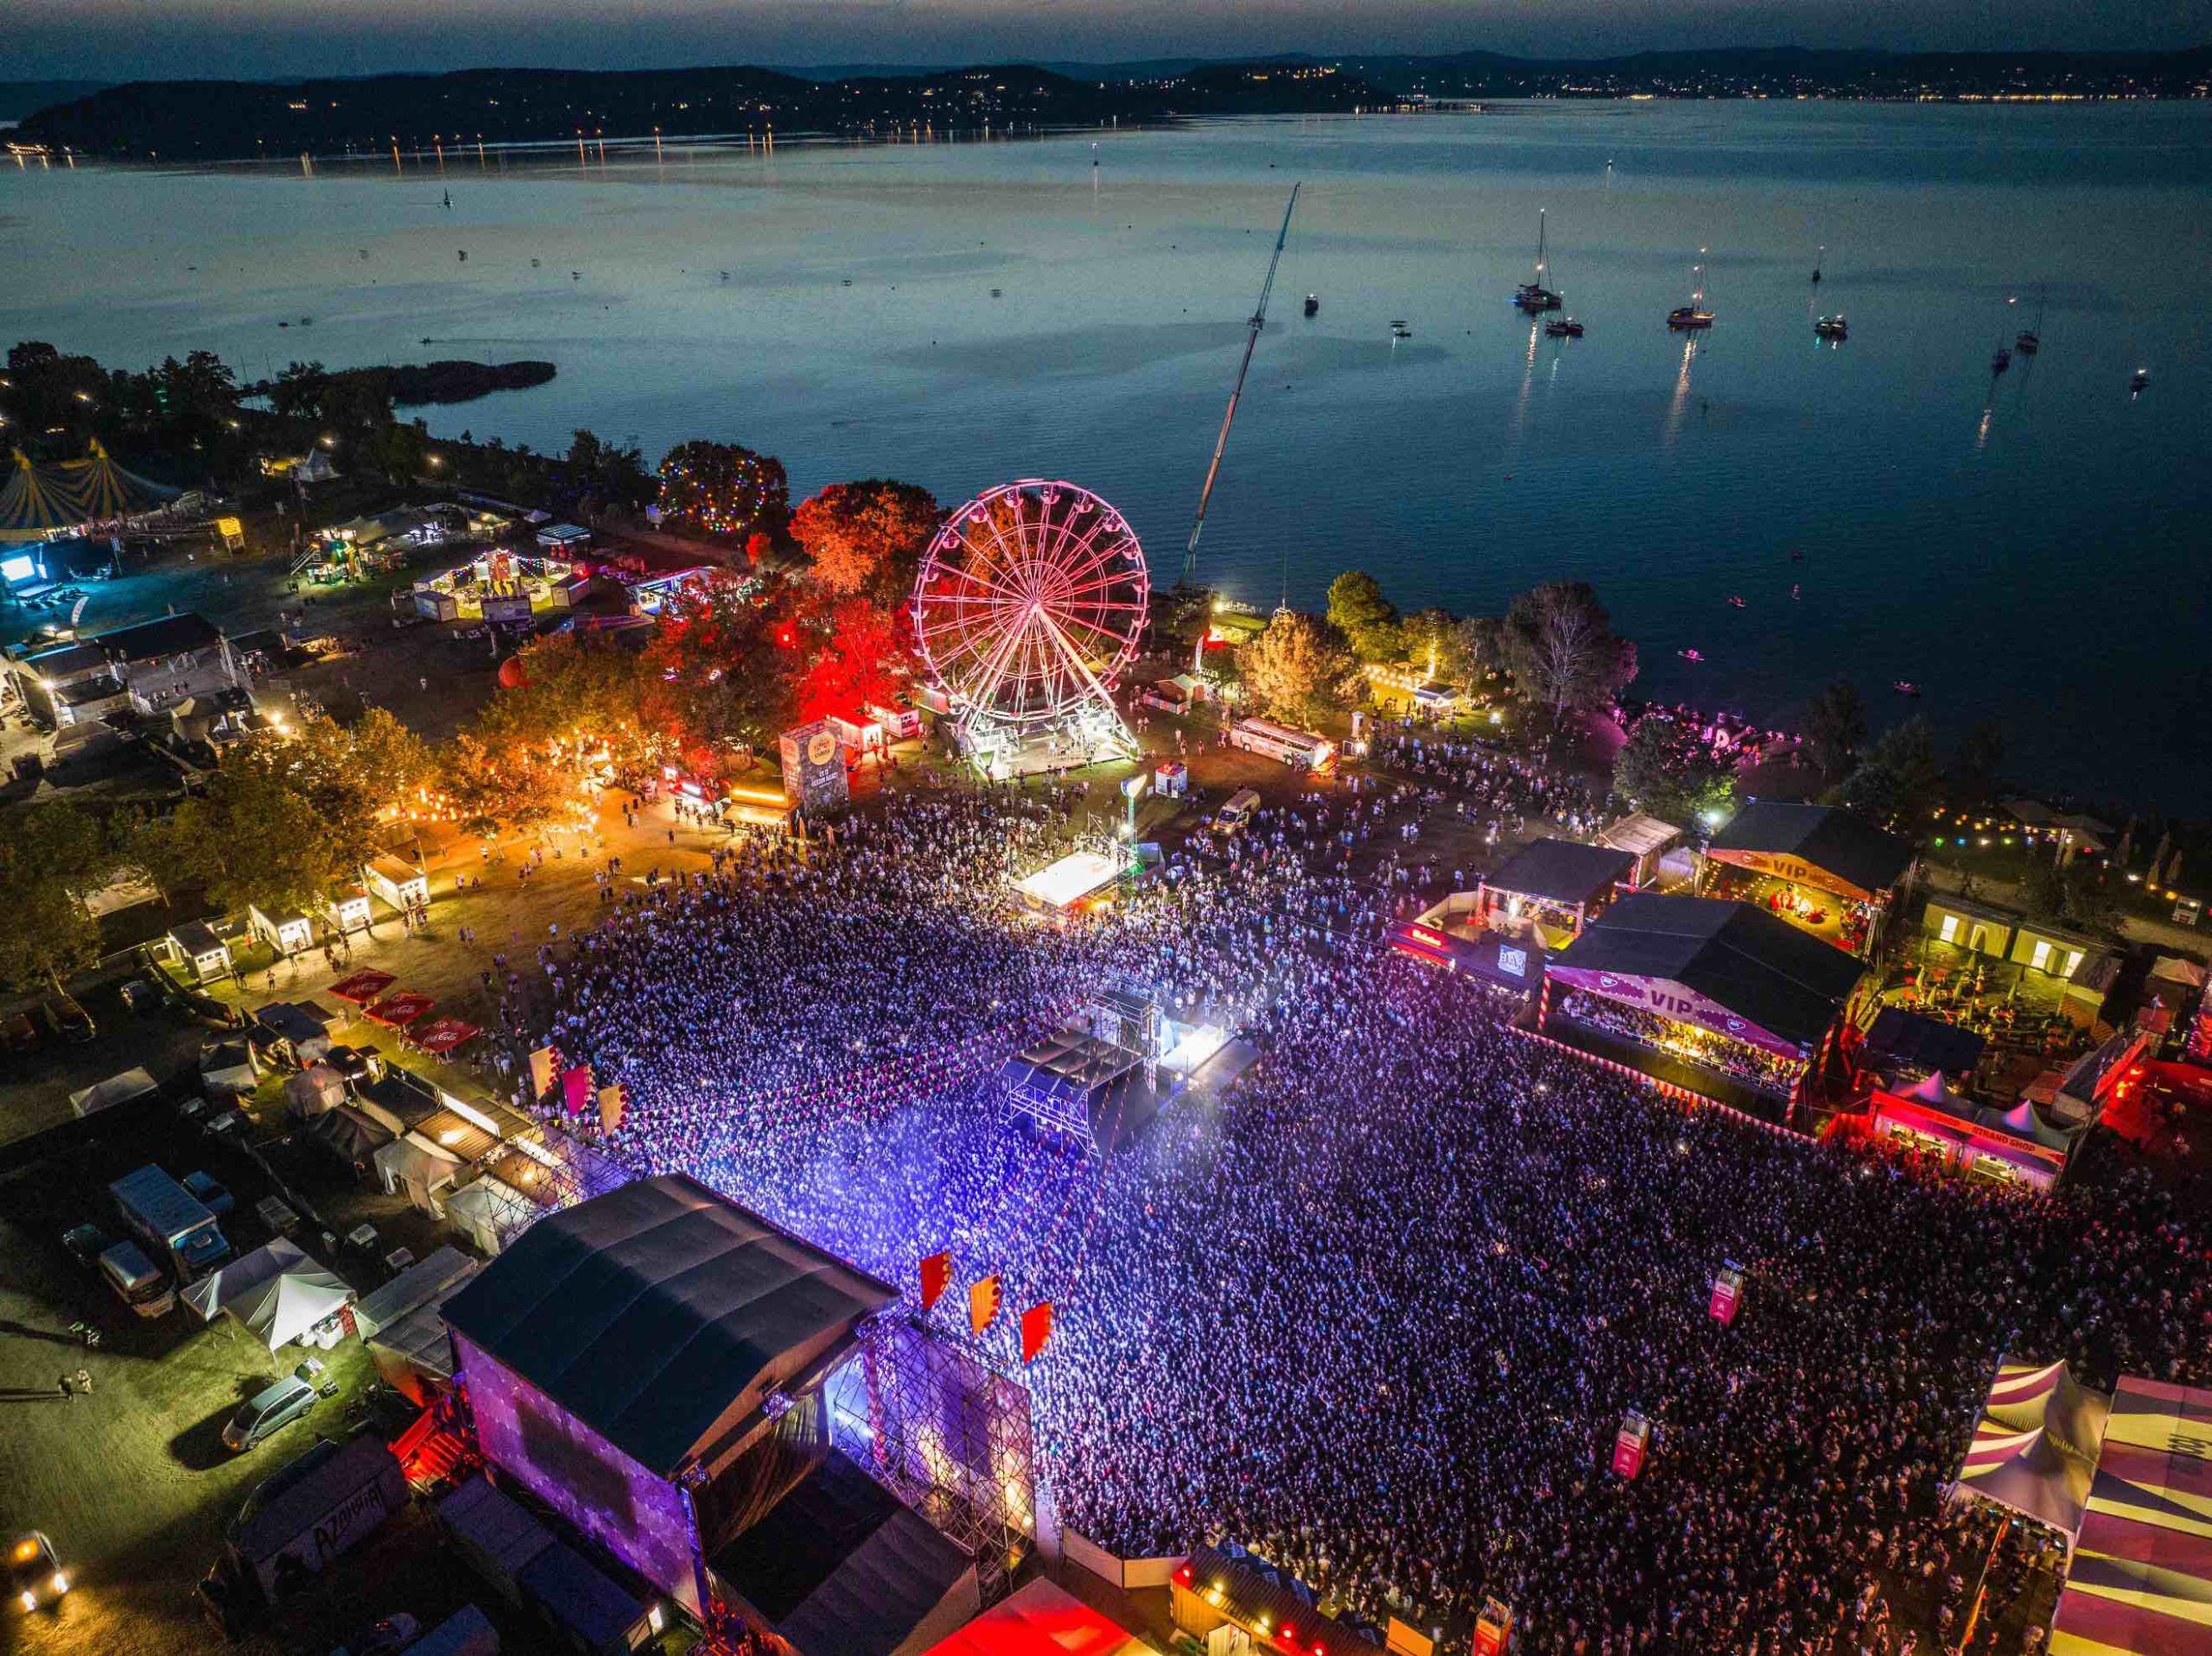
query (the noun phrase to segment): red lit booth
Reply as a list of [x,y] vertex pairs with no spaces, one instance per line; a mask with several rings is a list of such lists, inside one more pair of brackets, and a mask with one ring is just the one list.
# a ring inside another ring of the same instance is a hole
[[1971,1178],[2046,1192],[2061,1177],[2080,1133],[2047,1122],[2034,1102],[2024,1097],[2010,1111],[1980,1103],[1948,1090],[1941,1074],[1932,1074],[1903,1093],[1877,1088],[1871,1098],[1871,1123],[1875,1132],[1896,1143],[1947,1161]]

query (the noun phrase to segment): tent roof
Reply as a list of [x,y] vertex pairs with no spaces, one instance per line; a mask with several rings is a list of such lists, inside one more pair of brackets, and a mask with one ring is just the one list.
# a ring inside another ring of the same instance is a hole
[[1864,970],[1857,960],[1752,904],[1642,891],[1619,900],[1553,961],[1561,968],[1678,982],[1777,1037],[1810,1047],[1825,1033]]
[[1599,844],[1641,856],[1664,847],[1682,838],[1681,828],[1649,815],[1639,812],[1621,819],[1603,829],[1598,837]]
[[1150,1646],[1046,1578],[1038,1577],[955,1634],[931,1648],[925,1656],[1148,1656]]
[[856,1323],[896,1301],[896,1290],[778,1229],[689,1177],[671,1174],[641,1180],[540,1219],[447,1304],[448,1322],[473,1343],[642,1463],[666,1475],[688,1461],[738,1402],[781,1382],[850,1336]]
[[1632,852],[1548,837],[1529,841],[1483,882],[1486,886],[1565,904],[1576,904],[1594,901],[1632,871],[1637,859]]
[[1795,856],[1867,892],[1878,892],[1894,885],[1911,865],[1914,852],[1910,843],[1834,806],[1758,800],[1746,806],[1712,837],[1707,848],[1713,853],[1736,851]]
[[197,612],[185,612],[156,618],[99,634],[92,640],[114,662],[134,663],[156,660],[198,650],[216,644],[222,638],[219,630]]
[[288,1342],[352,1299],[353,1291],[331,1272],[308,1257],[297,1245],[282,1237],[225,1266],[185,1290],[185,1299],[205,1322],[226,1312],[264,1340],[271,1351]]
[[480,1268],[476,1261],[453,1246],[442,1246],[359,1301],[355,1312],[357,1326],[365,1338],[448,1293]]
[[2049,1647],[2053,1656],[2205,1656],[2212,1651],[2212,1391],[2123,1376],[2113,1396],[2103,1446]]
[[2044,1365],[2000,1363],[1960,1475],[1963,1490],[2025,1514],[2071,1535],[2079,1526],[2106,1427],[2108,1399],[2075,1382],[2063,1361]]
[[340,1105],[310,1119],[303,1129],[307,1136],[332,1152],[340,1160],[351,1164],[367,1163],[396,1137],[383,1125],[358,1109]]
[[1922,1069],[1960,1075],[1971,1075],[1986,1044],[1985,1037],[1940,1019],[1900,1007],[1884,1007],[1867,1030],[1865,1044],[1867,1053]]

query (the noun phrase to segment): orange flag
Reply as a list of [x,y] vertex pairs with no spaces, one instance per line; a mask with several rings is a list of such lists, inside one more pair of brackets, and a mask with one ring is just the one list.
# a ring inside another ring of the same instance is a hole
[[950,1257],[948,1250],[925,1257],[919,1262],[921,1298],[923,1309],[926,1310],[932,1307],[943,1295],[949,1285],[950,1273]]
[[1001,1292],[999,1277],[995,1273],[975,1283],[969,1290],[969,1311],[972,1333],[977,1335],[983,1333],[994,1322],[1000,1308]]
[[1053,1326],[1053,1307],[1051,1301],[1044,1301],[1026,1310],[1020,1317],[1020,1337],[1022,1361],[1026,1364],[1033,1360],[1049,1340]]

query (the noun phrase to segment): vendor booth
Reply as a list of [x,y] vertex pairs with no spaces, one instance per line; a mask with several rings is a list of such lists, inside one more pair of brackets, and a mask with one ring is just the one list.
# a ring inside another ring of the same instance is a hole
[[1978,1102],[1948,1089],[1941,1073],[1934,1073],[1902,1092],[1878,1087],[1871,1096],[1870,1123],[1878,1135],[1953,1165],[1967,1177],[2044,1192],[2061,1177],[2082,1131],[2052,1123],[2034,1101],[2023,1096],[2009,1111]]
[[1636,859],[1628,852],[1548,837],[1529,842],[1478,885],[1477,912],[1480,926],[1551,950],[1566,948],[1613,902],[1632,874]]
[[1768,910],[1836,946],[1867,958],[1878,949],[1884,925],[1915,864],[1910,843],[1837,808],[1763,800],[1747,805],[1711,838],[1700,860],[1697,889],[1703,895],[1736,898],[1760,904]]
[[396,856],[379,855],[363,866],[364,881],[369,891],[397,911],[427,904],[430,896],[426,871]]
[[536,615],[568,612],[577,588],[579,574],[572,559],[551,551],[533,556],[505,549],[493,549],[467,563],[416,582],[412,593],[417,612],[438,621],[527,622]]
[[340,1324],[343,1312],[353,1299],[353,1291],[289,1240],[282,1237],[225,1266],[184,1289],[183,1298],[204,1323],[226,1313],[272,1350],[296,1341],[328,1350],[346,1331]]
[[1667,1082],[1779,1124],[1790,1121],[1810,1075],[1821,1074],[1845,1037],[1843,1013],[1860,979],[1858,961],[1753,904],[1700,898],[1644,892],[1624,897],[1546,966],[1540,1025],[1556,1038]]
[[232,964],[229,946],[202,922],[187,922],[172,929],[164,939],[173,959],[192,973],[194,982],[202,984],[232,976]]
[[247,911],[249,929],[252,936],[282,958],[311,949],[315,942],[312,921],[305,913],[292,912],[272,915],[256,906],[250,905]]

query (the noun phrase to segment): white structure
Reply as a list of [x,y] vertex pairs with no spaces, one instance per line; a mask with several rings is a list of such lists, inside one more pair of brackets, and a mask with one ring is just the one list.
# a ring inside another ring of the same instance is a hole
[[1335,745],[1321,736],[1255,718],[1237,720],[1225,733],[1229,746],[1261,754],[1294,767],[1314,771],[1325,770],[1335,759]]
[[1111,885],[1119,871],[1114,860],[1094,852],[1076,852],[1020,880],[1017,888],[1026,906],[1034,910],[1060,913],[1074,909]]
[[372,914],[369,897],[363,886],[335,884],[317,903],[318,916],[326,925],[343,935],[366,929],[372,922]]
[[273,1350],[296,1340],[328,1350],[339,1339],[338,1315],[355,1298],[350,1287],[289,1240],[282,1237],[228,1264],[184,1289],[184,1300],[204,1323],[226,1312]]
[[270,948],[278,956],[289,956],[314,947],[313,923],[305,913],[294,912],[273,917],[257,906],[250,905],[247,913],[249,930],[253,936]]
[[232,963],[229,946],[203,922],[187,922],[171,930],[163,940],[171,952],[171,961],[182,964],[192,974],[195,982],[203,984],[232,975]]
[[364,866],[363,875],[368,891],[397,910],[411,905],[427,904],[430,892],[426,872],[397,857],[382,854]]
[[565,523],[547,524],[537,530],[535,536],[536,543],[555,554],[573,555],[588,548],[591,538],[589,530],[580,526]]

